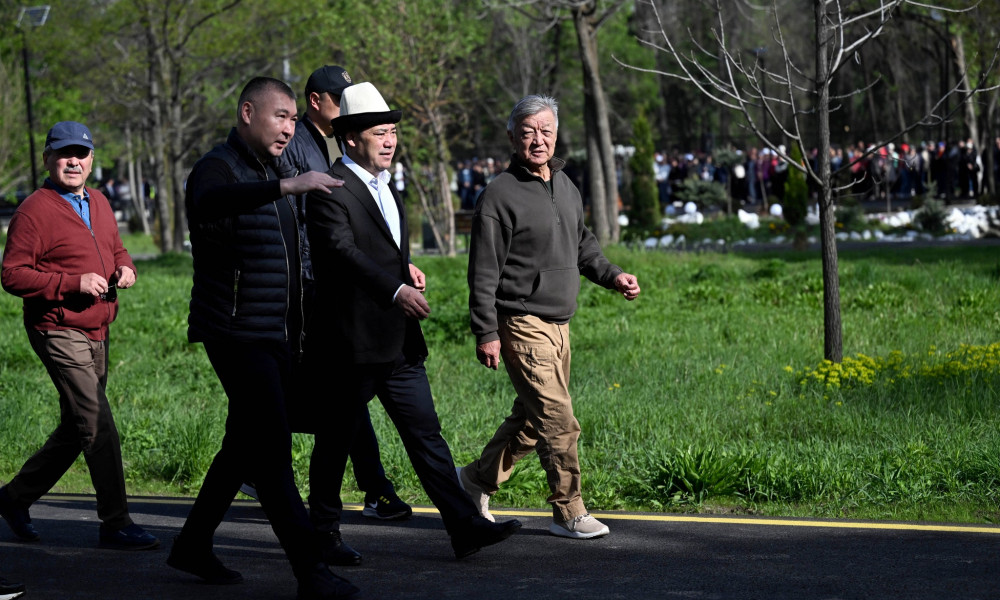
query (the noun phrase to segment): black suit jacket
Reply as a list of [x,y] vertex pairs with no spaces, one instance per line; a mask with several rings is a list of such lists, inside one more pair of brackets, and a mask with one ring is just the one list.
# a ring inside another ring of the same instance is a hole
[[401,248],[397,246],[368,186],[338,158],[329,171],[330,176],[346,181],[343,187],[334,188],[330,194],[314,192],[307,197],[307,227],[316,279],[316,294],[311,318],[307,324],[307,341],[309,352],[316,352],[355,364],[392,363],[402,354],[411,359],[426,357],[427,349],[418,320],[407,318],[393,302],[393,297],[401,284],[410,285],[408,231],[404,206],[393,185],[389,186],[400,216]]

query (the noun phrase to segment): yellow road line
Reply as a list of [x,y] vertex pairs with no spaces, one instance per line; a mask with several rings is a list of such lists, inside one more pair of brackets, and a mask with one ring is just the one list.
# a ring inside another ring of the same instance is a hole
[[[928,523],[886,523],[880,522],[785,519],[746,517],[692,516],[694,515],[609,513],[595,512],[593,516],[600,519],[676,523],[725,524],[747,525],[875,530],[922,531],[937,532],[976,533],[1000,535],[1000,526],[926,524]],[[548,518],[552,513],[546,509],[524,510],[512,509],[510,510],[491,510],[494,515],[514,517],[531,517]],[[193,498],[163,497],[144,497],[129,497],[134,502],[158,504],[193,504]],[[48,494],[41,500],[64,501],[94,501],[94,496],[71,494]],[[438,514],[437,508],[429,507],[413,507],[414,513],[431,514]],[[363,507],[359,504],[345,504],[343,509],[360,511]],[[254,501],[240,499],[236,503],[257,503]]]
[[[730,517],[654,514],[607,513],[593,512],[593,516],[600,519],[684,523],[753,525],[871,530],[886,530],[979,533],[1000,535],[1000,526],[955,525],[910,523],[894,523],[847,521],[804,520],[748,517]],[[521,510],[490,510],[493,515],[516,517],[548,517],[551,513],[546,510],[533,511]],[[414,512],[437,513],[434,508],[414,508]]]

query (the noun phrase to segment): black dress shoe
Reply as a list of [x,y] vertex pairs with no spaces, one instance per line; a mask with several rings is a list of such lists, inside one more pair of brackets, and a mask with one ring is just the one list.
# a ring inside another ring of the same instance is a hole
[[8,494],[6,485],[0,491],[0,514],[7,523],[14,534],[22,541],[31,542],[38,541],[40,537],[31,522],[28,510],[17,506]]
[[170,553],[166,562],[169,566],[196,576],[202,579],[205,583],[215,585],[235,584],[243,581],[243,577],[239,572],[226,568],[209,547],[198,548],[186,543],[180,536],[176,536]]
[[320,532],[320,546],[323,562],[328,565],[333,566],[356,566],[362,564],[362,555],[358,552],[343,542],[340,531],[333,531],[329,532]]
[[160,544],[159,540],[134,523],[121,529],[115,530],[106,527],[102,524],[100,528],[100,545],[106,548],[124,550],[144,550],[157,548]]
[[451,537],[451,541],[456,557],[460,559],[470,555],[489,545],[495,544],[508,538],[523,525],[516,519],[494,523],[489,521],[481,516],[476,515]]
[[297,573],[298,585],[297,600],[349,600],[357,597],[360,590],[348,581],[332,573],[327,565],[321,563],[305,573]]

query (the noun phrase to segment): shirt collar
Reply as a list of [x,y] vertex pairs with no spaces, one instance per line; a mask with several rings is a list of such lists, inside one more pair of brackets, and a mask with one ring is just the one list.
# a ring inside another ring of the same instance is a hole
[[[391,176],[388,170],[383,170],[376,174],[372,174],[362,167],[347,155],[345,154],[342,158],[345,165],[349,168],[363,181],[367,184],[377,188],[378,185],[386,185],[391,180]],[[378,182],[374,185],[372,184],[373,180]]]
[[[46,183],[62,197],[67,200],[75,200],[82,194],[75,194],[63,188],[57,184],[50,178],[46,178]],[[82,195],[83,199],[89,202],[90,196],[85,186]]]

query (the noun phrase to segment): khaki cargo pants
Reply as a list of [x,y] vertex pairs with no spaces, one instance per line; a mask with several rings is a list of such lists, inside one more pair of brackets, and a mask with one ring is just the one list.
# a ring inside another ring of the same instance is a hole
[[498,324],[502,359],[517,394],[510,413],[484,449],[480,458],[469,466],[472,476],[490,493],[495,492],[503,482],[508,480],[516,462],[535,450],[546,473],[551,494],[547,500],[553,507],[554,518],[567,521],[587,512],[581,497],[581,481],[577,445],[581,427],[573,414],[572,401],[568,390],[571,358],[569,324],[553,324],[533,316],[500,316]]

